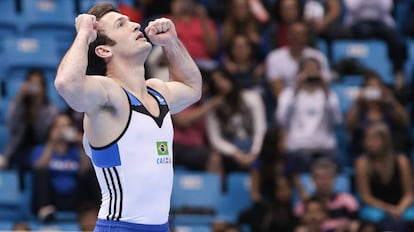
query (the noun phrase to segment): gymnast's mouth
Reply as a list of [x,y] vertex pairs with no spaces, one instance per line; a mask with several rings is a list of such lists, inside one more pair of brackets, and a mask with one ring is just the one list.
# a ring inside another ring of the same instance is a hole
[[139,40],[140,39],[145,38],[142,32],[138,32],[138,34],[135,40]]

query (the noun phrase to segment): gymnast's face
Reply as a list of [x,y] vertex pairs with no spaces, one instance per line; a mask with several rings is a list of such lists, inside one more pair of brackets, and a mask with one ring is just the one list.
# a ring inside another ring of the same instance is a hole
[[[123,56],[127,58],[134,56],[140,55],[146,58],[151,50],[151,45],[146,39],[143,34],[140,30],[140,24],[130,21],[128,17],[119,13],[115,12],[109,12],[102,17],[99,21],[99,32],[103,33],[116,42],[116,44],[112,46],[104,45],[99,46],[95,51],[97,51],[104,58],[111,58],[116,55]],[[98,49],[99,48],[103,48],[102,50]]]

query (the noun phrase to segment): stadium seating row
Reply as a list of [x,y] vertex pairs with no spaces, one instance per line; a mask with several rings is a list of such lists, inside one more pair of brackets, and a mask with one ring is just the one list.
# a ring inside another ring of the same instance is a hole
[[[219,219],[230,222],[235,222],[239,213],[250,206],[252,202],[250,198],[250,178],[248,173],[232,173],[228,175],[227,182],[227,191],[223,194],[220,176],[210,173],[181,170],[176,172],[174,179],[174,185],[171,202],[171,210],[173,214],[171,221],[173,225],[179,226],[181,225],[206,226],[214,220]],[[0,222],[11,222],[23,219],[30,220],[35,222],[35,217],[30,212],[31,180],[28,174],[26,178],[27,187],[25,191],[20,191],[17,171],[12,170],[0,171]],[[335,187],[335,191],[350,192],[350,182],[347,174],[342,174],[337,177]],[[302,174],[301,179],[304,186],[309,192],[313,192],[314,190],[309,174]],[[68,224],[75,222],[75,216],[72,219],[59,221]],[[6,229],[7,225],[0,223],[0,230]]]
[[[84,0],[80,1],[70,0],[2,0],[0,3],[1,14],[0,15],[0,35],[9,34],[24,33],[31,35],[48,30],[53,29],[52,31],[60,30],[66,32],[74,33],[74,20],[77,14],[81,12],[85,12],[93,5],[99,2],[103,2],[103,0]],[[105,0],[105,2],[109,2],[116,5],[118,1],[114,0]],[[79,3],[79,11],[75,8]],[[17,9],[19,5],[22,9]]]

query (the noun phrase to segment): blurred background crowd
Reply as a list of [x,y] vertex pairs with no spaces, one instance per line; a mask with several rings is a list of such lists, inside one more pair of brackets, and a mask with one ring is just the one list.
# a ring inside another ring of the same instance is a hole
[[[93,230],[101,195],[90,161],[84,154],[82,146],[82,114],[69,109],[53,88],[53,81],[58,63],[75,36],[74,18],[97,2],[111,2],[143,28],[152,20],[159,17],[170,18],[174,23],[179,37],[199,67],[203,77],[203,95],[200,101],[174,116],[175,136],[173,145],[175,174],[172,199],[171,226],[174,231],[256,232],[285,231],[308,232],[405,231],[414,231],[413,182],[413,128],[414,1],[407,0],[108,0],[1,0],[0,5],[0,168],[0,229],[31,230]],[[160,47],[154,47],[146,63],[147,77],[169,81],[169,66]]]

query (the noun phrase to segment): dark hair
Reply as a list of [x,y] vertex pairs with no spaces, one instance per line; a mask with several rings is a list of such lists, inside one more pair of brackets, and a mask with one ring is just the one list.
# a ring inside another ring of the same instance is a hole
[[307,211],[310,204],[313,203],[317,203],[321,205],[322,210],[326,213],[328,212],[328,210],[326,206],[323,201],[319,198],[315,196],[311,197],[304,201],[304,212],[306,212]]
[[278,124],[274,124],[266,130],[263,141],[258,157],[260,163],[260,167],[259,171],[260,175],[260,190],[263,194],[268,196],[272,196],[272,192],[275,187],[274,180],[276,176],[281,174],[277,168],[279,164],[283,164],[285,159],[285,151],[279,147],[279,142],[282,138],[284,132]]
[[[106,63],[104,59],[98,56],[95,52],[96,47],[102,45],[108,45],[112,46],[116,44],[116,42],[103,33],[98,28],[97,39],[91,43],[90,42],[88,53],[88,65],[86,73],[88,75],[106,75],[107,68],[106,67]],[[112,4],[108,3],[100,3],[102,4],[97,4],[90,8],[87,13],[90,14],[95,15],[97,22],[106,14],[110,12],[119,12]]]
[[222,112],[219,107],[217,111],[217,115],[220,121],[223,122],[227,121],[233,113],[240,112],[244,105],[243,100],[241,94],[241,90],[237,83],[230,72],[223,68],[218,68],[211,71],[208,80],[209,88],[212,95],[220,94],[220,90],[218,89],[217,84],[213,78],[214,73],[221,73],[223,77],[231,83],[232,87],[231,91],[225,97],[226,109],[222,109],[227,112]]
[[221,126],[224,137],[230,137],[234,136],[235,128],[232,127],[231,120],[234,115],[238,113],[242,115],[242,122],[245,127],[248,134],[251,135],[253,134],[253,130],[252,115],[254,113],[249,110],[242,96],[242,93],[234,78],[227,70],[220,68],[212,70],[208,81],[210,92],[213,96],[216,95],[221,94],[219,89],[215,80],[213,80],[213,75],[217,73],[221,73],[222,77],[231,83],[232,87],[229,93],[224,96],[224,104],[215,109],[215,114]]
[[274,124],[273,125],[269,127],[266,131],[264,136],[263,141],[260,152],[259,153],[259,158],[263,163],[263,165],[265,165],[273,163],[283,158],[284,154],[282,153],[285,151],[280,150],[280,147],[278,147],[278,142],[282,139],[282,135],[283,131],[278,124]]
[[376,71],[372,70],[366,70],[363,75],[364,77],[364,82],[362,83],[362,87],[366,87],[367,86],[369,81],[372,80],[376,80],[380,82],[382,86],[383,85],[384,85],[383,81],[381,77]]

